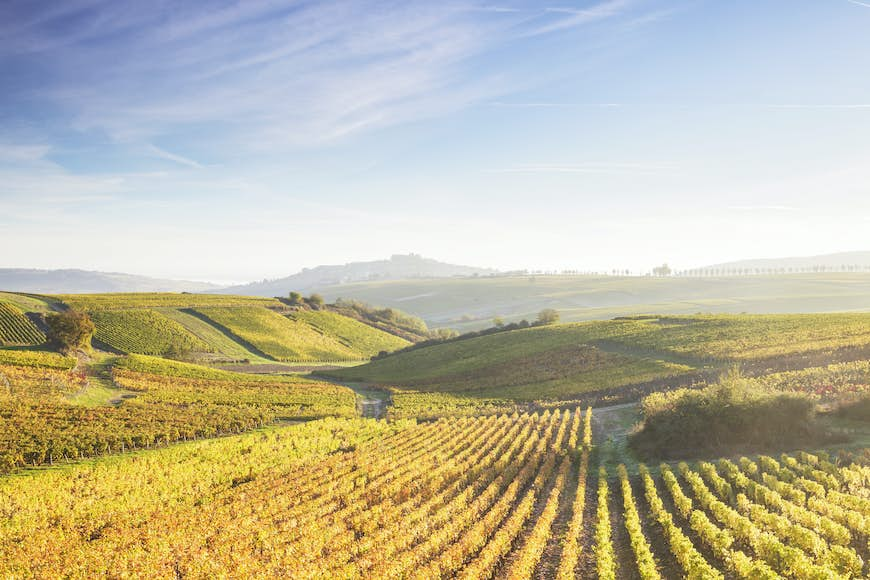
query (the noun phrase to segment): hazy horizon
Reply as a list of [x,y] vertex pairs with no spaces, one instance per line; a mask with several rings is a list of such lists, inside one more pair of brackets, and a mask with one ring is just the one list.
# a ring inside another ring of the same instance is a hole
[[77,0],[53,6],[21,1],[0,6],[0,70],[7,81],[0,104],[0,246],[6,250],[0,267],[76,268],[168,278],[241,282],[286,276],[309,266],[376,260],[412,252],[447,262],[508,270],[647,270],[662,262],[684,269],[743,259],[814,255],[870,249],[870,75],[870,3],[851,0],[776,2],[605,0],[588,2],[378,3],[349,0],[317,3],[215,2],[183,6]]

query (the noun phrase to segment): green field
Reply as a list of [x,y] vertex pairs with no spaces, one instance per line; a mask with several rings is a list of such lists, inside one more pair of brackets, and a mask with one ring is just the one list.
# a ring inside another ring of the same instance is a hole
[[177,352],[208,352],[212,348],[177,322],[154,310],[146,309],[134,309],[132,310],[108,310],[91,312],[90,316],[96,327],[95,339],[122,353],[153,354],[160,355],[165,354],[174,349]]
[[19,308],[10,303],[0,301],[0,346],[21,345],[36,345],[45,342],[45,336],[27,317]]
[[219,354],[229,359],[239,361],[245,360],[255,363],[269,363],[270,359],[260,356],[207,321],[185,309],[169,308],[161,308],[157,311],[180,324],[190,332],[208,345],[211,352]]
[[379,384],[404,392],[453,394],[457,396],[525,401],[582,398],[589,393],[606,393],[622,387],[669,380],[682,383],[707,376],[735,362],[762,369],[793,365],[809,366],[818,360],[834,362],[840,353],[864,352],[870,345],[870,315],[866,314],[836,315],[789,315],[649,317],[537,327],[463,339],[397,353],[362,366],[328,372],[339,379]]
[[190,308],[208,306],[255,306],[280,307],[281,303],[273,298],[240,296],[184,293],[106,293],[102,294],[73,294],[52,296],[73,308],[86,311],[111,310],[122,310],[138,308],[150,308],[167,307]]
[[348,317],[329,311],[298,310],[289,315],[291,319],[306,323],[318,330],[323,334],[337,338],[344,345],[367,358],[374,356],[383,351],[391,352],[412,344],[408,341]]
[[304,322],[294,320],[270,310],[253,307],[213,307],[196,309],[196,312],[230,333],[259,352],[276,360],[291,362],[361,360],[365,357],[330,336],[325,335]]
[[363,282],[324,287],[317,290],[329,301],[342,297],[398,308],[423,318],[430,327],[450,327],[464,331],[491,326],[493,317],[500,316],[509,322],[525,319],[533,321],[541,309],[556,308],[564,321],[602,320],[620,316],[654,313],[664,314],[727,313],[800,313],[850,311],[870,311],[870,273],[825,273],[711,278],[591,276],[520,276],[427,279]]

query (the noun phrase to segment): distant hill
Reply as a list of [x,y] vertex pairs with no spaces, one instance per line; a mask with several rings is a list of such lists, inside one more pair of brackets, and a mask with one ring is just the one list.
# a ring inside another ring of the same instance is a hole
[[857,273],[821,272],[755,276],[738,275],[694,277],[636,277],[561,275],[555,276],[497,276],[361,282],[317,289],[330,302],[340,297],[398,309],[420,317],[432,328],[448,327],[463,331],[490,327],[497,316],[510,323],[524,318],[532,322],[541,309],[557,308],[563,321],[599,320],[620,316],[650,313],[693,314],[698,312],[721,313],[796,313],[850,311],[870,311],[870,272],[861,271]]
[[0,268],[0,290],[45,294],[128,292],[199,292],[218,288],[218,286],[203,282],[160,279],[128,274],[91,271],[75,269],[46,270],[34,269]]
[[444,278],[494,274],[497,270],[444,263],[415,254],[407,255],[393,255],[390,259],[366,262],[355,262],[342,265],[325,265],[303,270],[296,274],[283,278],[258,282],[216,290],[221,293],[260,296],[284,296],[291,291],[308,292],[331,286],[359,282],[399,280],[421,278]]
[[710,265],[700,269],[703,270],[717,270],[726,272],[747,271],[746,273],[772,273],[834,271],[840,272],[847,271],[865,271],[870,270],[870,251],[858,251],[803,257],[794,257],[763,259],[750,259]]

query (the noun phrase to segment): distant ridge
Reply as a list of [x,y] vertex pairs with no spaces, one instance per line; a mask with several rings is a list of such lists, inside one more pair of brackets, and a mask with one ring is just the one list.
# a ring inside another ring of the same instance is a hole
[[203,282],[162,279],[136,275],[71,269],[45,270],[38,269],[0,268],[0,290],[46,294],[85,293],[126,292],[201,292],[218,288],[218,286]]
[[783,271],[787,272],[840,271],[867,271],[870,267],[870,251],[854,251],[812,256],[763,259],[748,259],[705,266],[700,270],[749,270],[754,273],[756,269],[765,273],[771,270],[779,272]]
[[299,273],[283,278],[258,282],[215,290],[215,292],[257,296],[282,296],[291,291],[307,292],[324,287],[356,282],[424,278],[442,278],[496,274],[496,270],[492,269],[450,264],[412,254],[406,255],[393,255],[390,259],[365,262],[355,262],[342,265],[325,265],[304,269]]

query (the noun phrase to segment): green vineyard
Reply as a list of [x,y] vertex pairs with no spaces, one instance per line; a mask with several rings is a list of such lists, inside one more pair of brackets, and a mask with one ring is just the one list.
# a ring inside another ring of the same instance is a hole
[[[342,437],[355,442],[326,457],[318,453],[317,422],[264,434],[242,435],[237,441],[195,443],[196,449],[157,452],[149,461],[151,493],[130,492],[142,476],[134,458],[121,458],[93,468],[83,467],[48,478],[29,477],[0,481],[0,493],[13,508],[0,524],[0,573],[4,575],[90,577],[108,574],[187,577],[256,576],[307,578],[753,578],[866,578],[870,516],[870,469],[852,464],[838,466],[826,455],[809,453],[661,467],[654,472],[641,465],[634,475],[620,464],[613,474],[596,466],[597,451],[591,439],[593,416],[576,411],[446,419],[420,425],[356,420],[363,437],[348,432]],[[210,444],[244,452],[248,459],[236,462],[229,454],[218,481],[192,489],[184,476]],[[64,508],[74,493],[90,493],[100,501],[70,512]],[[153,502],[157,496],[171,500],[171,509]],[[88,470],[83,489],[71,484]],[[35,504],[48,484],[56,491]]]
[[302,320],[294,320],[269,309],[253,307],[210,307],[196,309],[197,313],[236,337],[244,344],[249,345],[257,351],[278,361],[298,362],[319,361],[343,361],[364,360],[367,356],[340,342],[334,337],[323,333]]
[[291,319],[304,322],[326,335],[335,337],[344,345],[358,353],[361,357],[369,358],[383,351],[394,351],[409,345],[408,341],[363,323],[353,319],[328,311],[299,310],[289,315]]
[[6,302],[0,302],[0,346],[19,345],[35,345],[45,342],[45,336],[20,310],[11,304]]
[[120,352],[127,353],[162,355],[174,350],[178,352],[192,351],[197,352],[207,352],[211,350],[209,346],[179,323],[154,310],[146,309],[137,309],[133,310],[117,310],[97,311],[90,314],[96,328],[95,339]]

